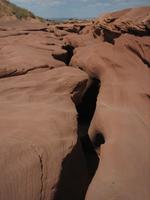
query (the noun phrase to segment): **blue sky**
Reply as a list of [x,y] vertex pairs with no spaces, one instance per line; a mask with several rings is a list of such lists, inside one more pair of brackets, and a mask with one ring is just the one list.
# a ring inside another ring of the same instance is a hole
[[150,5],[150,0],[9,0],[12,2],[18,5],[28,9],[35,13],[36,15],[41,16],[45,18],[84,18],[95,17],[105,12],[117,10],[126,8],[131,7],[136,7],[141,6]]

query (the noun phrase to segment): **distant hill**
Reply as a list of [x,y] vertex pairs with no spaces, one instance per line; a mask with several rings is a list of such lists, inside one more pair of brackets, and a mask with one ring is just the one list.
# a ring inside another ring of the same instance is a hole
[[23,19],[32,18],[36,18],[34,14],[26,9],[22,8],[19,7],[14,4],[9,2],[10,1],[4,0],[0,0],[0,18],[12,18],[21,19],[19,20]]

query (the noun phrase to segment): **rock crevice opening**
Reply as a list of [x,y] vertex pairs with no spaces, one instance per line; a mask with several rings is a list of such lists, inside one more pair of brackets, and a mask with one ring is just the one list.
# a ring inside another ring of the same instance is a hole
[[[64,160],[62,164],[62,169],[57,187],[56,186],[57,190],[55,195],[54,200],[59,200],[63,197],[66,200],[84,200],[88,188],[98,167],[99,163],[99,158],[96,153],[94,147],[89,138],[88,134],[88,130],[95,111],[96,106],[97,96],[99,92],[100,86],[100,81],[96,79],[93,79],[87,88],[87,80],[79,83],[73,92],[75,96],[73,95],[72,99],[75,104],[78,115],[78,139],[77,143],[71,152]],[[95,145],[100,145],[99,135],[98,133],[95,143]],[[86,88],[86,90],[83,89]]]
[[74,49],[74,47],[70,45],[64,45],[63,47],[62,45],[62,50],[64,50],[64,53],[63,51],[59,53],[60,52],[56,53],[58,52],[52,54],[53,58],[57,60],[61,61],[65,63],[65,65],[69,66],[69,64],[73,55]]
[[74,53],[73,53],[75,48],[71,45],[67,44],[69,45],[64,45],[63,48],[64,49],[67,51],[67,55],[65,63],[67,64],[65,65],[69,65],[69,64],[71,60],[71,58],[72,58]]

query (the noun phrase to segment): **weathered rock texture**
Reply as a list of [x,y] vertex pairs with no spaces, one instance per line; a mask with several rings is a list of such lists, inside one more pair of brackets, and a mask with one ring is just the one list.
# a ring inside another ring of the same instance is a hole
[[[108,40],[96,42],[96,44],[86,45],[77,48],[71,62],[72,66],[81,68],[89,74],[89,76],[97,78],[101,81],[101,88],[98,96],[96,110],[89,129],[89,135],[94,144],[98,134],[103,134],[105,139],[105,143],[101,148],[100,156],[101,160],[97,171],[92,183],[89,188],[86,197],[87,200],[93,200],[104,199],[102,200],[115,199],[117,200],[122,199],[143,199],[148,200],[150,197],[149,187],[150,183],[149,179],[150,175],[150,159],[150,103],[149,99],[150,93],[150,71],[149,67],[150,55],[150,39],[148,33],[149,30],[141,28],[141,32],[146,33],[139,36],[139,30],[135,30],[135,34],[128,31],[128,27],[124,22],[128,15],[134,18],[130,17],[131,24],[129,25],[136,24],[138,18],[139,22],[141,18],[137,16],[139,11],[139,16],[147,16],[150,10],[149,8],[133,9],[110,15],[119,15],[115,20],[120,22],[120,30],[126,29],[126,33],[120,35],[113,44]],[[111,38],[111,32],[115,22],[111,21],[105,26],[110,30],[109,35]],[[105,30],[99,20],[99,27],[101,27],[101,33]],[[143,18],[141,20],[148,23],[148,17],[145,21]],[[107,17],[102,20],[102,22],[107,21]],[[97,37],[105,37],[102,35],[98,35]]]
[[94,22],[57,24],[58,25],[27,21],[0,22],[0,158],[0,199],[6,200],[10,199],[15,200],[84,200],[106,200],[111,199],[120,200],[150,200],[149,188],[150,182],[150,70],[150,42],[149,27],[150,7],[125,10],[106,15]]

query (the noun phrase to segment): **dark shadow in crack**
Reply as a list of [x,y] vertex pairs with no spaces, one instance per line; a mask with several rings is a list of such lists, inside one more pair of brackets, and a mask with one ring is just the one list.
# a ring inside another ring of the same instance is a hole
[[[57,190],[55,195],[54,200],[84,200],[85,198],[86,192],[88,187],[90,183],[92,178],[90,176],[87,169],[86,162],[83,151],[82,150],[81,144],[79,138],[77,143],[71,152],[64,160],[62,164],[62,169],[59,182],[57,186]],[[98,157],[97,159],[97,165],[98,163]]]
[[105,43],[106,42],[108,42],[114,45],[115,43],[115,39],[119,38],[121,35],[121,33],[118,33],[114,31],[115,32],[105,29],[103,29],[103,34]]
[[88,134],[88,130],[95,111],[96,105],[97,96],[99,92],[100,83],[99,81],[94,79],[91,85],[84,95],[81,102],[77,105],[75,101],[77,112],[78,110],[78,141],[77,143],[69,155],[67,155],[62,164],[62,170],[60,176],[59,181],[56,187],[57,189],[55,195],[54,200],[84,200],[85,198],[86,193],[96,171],[99,164],[99,157],[98,157],[90,140]]
[[72,57],[73,57],[74,47],[71,45],[65,45],[64,44],[63,49],[67,50],[67,56],[65,64],[66,62],[66,65],[69,65],[70,62]]
[[[78,135],[80,139],[82,147],[86,161],[87,168],[89,177],[90,179],[90,183],[96,171],[99,163],[99,159],[95,151],[93,144],[92,144],[88,134],[88,130],[94,114],[95,113],[97,98],[100,88],[100,81],[96,79],[92,79],[92,82],[90,86],[85,93],[80,103],[76,105],[76,108],[78,112]],[[99,143],[99,146],[102,144],[96,140],[95,142]]]
[[66,45],[62,46],[62,49],[66,50],[66,52],[57,53],[53,53],[52,55],[54,59],[64,62],[68,67],[69,65],[69,64],[73,55],[74,47],[70,45]]

